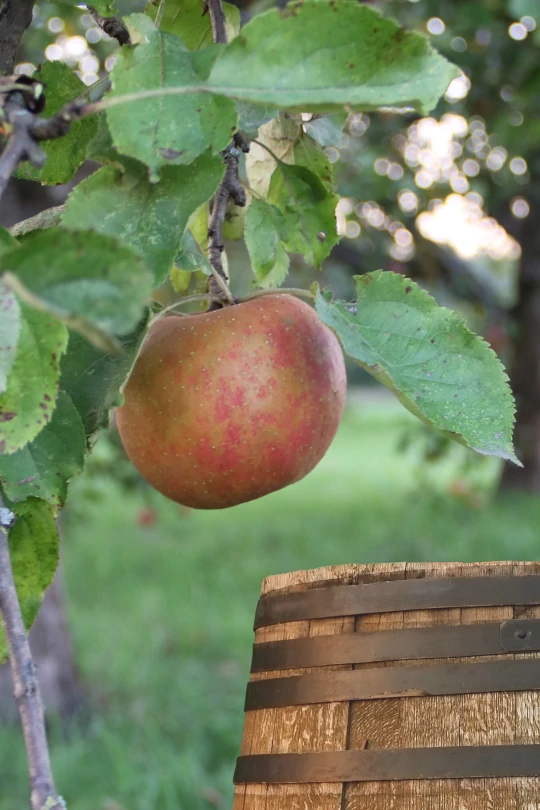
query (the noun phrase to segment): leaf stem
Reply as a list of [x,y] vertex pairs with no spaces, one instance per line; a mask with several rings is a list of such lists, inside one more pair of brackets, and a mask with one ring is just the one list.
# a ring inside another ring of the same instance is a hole
[[8,510],[3,508],[0,501],[0,611],[11,663],[14,685],[14,697],[17,704],[21,720],[28,761],[32,810],[66,810],[66,804],[57,793],[54,784],[45,730],[44,715],[36,672],[30,649],[15,585],[9,550],[7,530],[15,523],[15,516]]

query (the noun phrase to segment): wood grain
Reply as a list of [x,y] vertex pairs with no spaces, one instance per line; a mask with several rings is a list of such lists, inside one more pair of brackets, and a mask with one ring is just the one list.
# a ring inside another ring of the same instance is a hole
[[[311,705],[247,712],[241,749],[242,754],[273,753],[295,753],[370,748],[382,749],[478,745],[540,744],[540,692],[523,692],[455,696],[423,697]],[[529,778],[464,780],[421,780],[340,784],[296,785],[250,785],[237,787],[232,810],[540,810],[540,779]],[[540,574],[540,563],[501,562],[470,564],[457,563],[360,565],[336,566],[269,577],[263,581],[261,594],[289,592],[334,585],[420,578],[523,575]],[[445,625],[467,625],[516,618],[540,618],[540,607],[511,607],[496,607],[414,611],[287,623],[259,629],[254,643],[311,636]],[[252,680],[339,669],[352,669],[348,665],[252,674]],[[386,662],[355,665],[360,668],[430,665],[440,664],[441,658],[423,661]],[[540,652],[501,656],[509,659],[520,657],[540,658]],[[479,661],[483,658],[445,659],[445,661]]]

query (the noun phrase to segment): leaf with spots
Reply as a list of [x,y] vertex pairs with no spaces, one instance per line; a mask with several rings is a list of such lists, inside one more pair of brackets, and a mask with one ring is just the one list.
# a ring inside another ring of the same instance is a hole
[[86,448],[85,433],[80,415],[67,394],[60,391],[51,420],[36,437],[33,441],[20,450],[10,455],[0,455],[0,482],[7,497],[14,502],[24,500],[31,496],[39,497],[51,504],[57,512],[63,505],[66,497],[68,480],[82,471]]
[[50,312],[97,345],[107,350],[118,351],[118,346],[112,337],[128,333],[140,319],[151,290],[151,278],[140,258],[117,240],[91,232],[71,233],[60,228],[52,228],[42,231],[35,231],[28,234],[19,248],[2,256],[6,282],[29,304],[41,310]]
[[[160,30],[178,36],[190,51],[200,50],[213,45],[213,40],[210,15],[204,12],[201,0],[176,0],[172,2],[166,2],[164,7]],[[237,7],[225,1],[222,5],[225,14],[227,35],[229,42],[240,32],[240,12]],[[156,17],[158,6],[150,6],[149,13],[152,19]]]
[[[68,133],[61,138],[45,141],[41,146],[48,158],[43,169],[37,169],[27,162],[22,165],[18,172],[19,177],[31,180],[38,180],[47,185],[66,183],[71,180],[85,159],[87,145],[97,132],[98,120],[94,115],[72,123]],[[81,95],[88,88],[63,61],[46,61],[39,72],[34,73],[34,77],[45,84],[46,104],[44,113],[45,117],[52,117],[67,103]]]
[[289,264],[289,258],[282,243],[287,236],[285,219],[279,209],[262,200],[254,199],[249,208],[246,217],[245,242],[251,261],[253,271],[261,287],[272,287],[279,286],[287,275]]
[[[40,608],[45,590],[52,582],[59,562],[59,539],[52,508],[48,503],[38,498],[33,497],[10,506],[17,516],[16,522],[9,532],[9,548],[14,577],[24,623],[28,631],[32,625]],[[0,625],[0,664],[8,658],[7,645],[3,631]]]
[[336,195],[331,193],[319,177],[305,167],[280,163],[272,175],[268,195],[268,201],[280,210],[285,220],[288,235],[284,245],[287,251],[302,254],[307,262],[319,267],[338,240],[335,211],[338,199]]
[[[215,154],[226,147],[237,125],[237,115],[234,103],[228,99],[206,92],[188,92],[177,95],[161,95],[111,107],[108,112],[108,123],[114,143],[120,152],[144,162],[149,168],[152,181],[157,181],[162,166],[188,164],[209,149]],[[156,30],[149,19],[143,15],[133,15],[127,19],[132,39],[140,44],[121,49],[111,75],[113,90],[108,95],[109,100],[128,94],[174,88],[193,88],[205,85],[206,76],[218,51],[210,49],[193,55],[176,36]]]
[[19,301],[21,322],[16,354],[7,382],[6,390],[0,396],[0,453],[11,454],[23,447],[37,435],[50,420],[55,406],[57,395],[60,358],[66,349],[68,338],[66,327],[52,315],[35,310]]
[[213,195],[222,179],[225,167],[221,158],[207,153],[199,157],[190,166],[171,166],[162,169],[160,183],[150,183],[145,165],[124,157],[124,168],[114,165],[103,167],[77,186],[69,197],[62,224],[69,229],[93,228],[100,233],[116,237],[125,245],[138,253],[152,272],[155,286],[163,282],[171,268],[189,219],[193,212]]
[[14,294],[4,283],[0,281],[0,394],[6,390],[8,377],[15,359],[17,346],[21,325],[21,315],[18,302]]
[[347,354],[358,361],[362,367],[393,391],[404,406],[426,423],[482,454],[496,456],[519,463],[514,452],[512,441],[515,406],[505,370],[496,355],[484,341],[469,330],[463,320],[455,312],[439,306],[433,298],[416,284],[396,273],[377,271],[355,277],[357,300],[354,304],[329,301],[319,293],[316,300],[316,308],[321,320],[336,332]]
[[369,110],[385,107],[413,108],[422,113],[433,109],[453,78],[459,75],[458,69],[432,49],[427,39],[418,33],[406,32],[393,20],[383,18],[374,9],[350,0],[307,0],[257,15],[242,30],[240,35],[223,50],[212,68],[208,84],[216,92],[244,101],[304,112],[333,111],[340,109]]

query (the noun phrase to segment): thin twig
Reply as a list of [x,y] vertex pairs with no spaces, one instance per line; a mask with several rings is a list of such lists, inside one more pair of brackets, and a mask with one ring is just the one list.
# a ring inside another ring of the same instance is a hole
[[0,612],[9,652],[14,684],[14,696],[19,709],[28,760],[32,810],[65,810],[66,805],[56,791],[52,774],[46,737],[43,710],[36,673],[23,621],[14,580],[9,550],[7,530],[14,524],[15,520],[13,513],[2,507],[0,501]]
[[32,231],[50,228],[58,225],[65,210],[66,205],[60,205],[45,210],[35,215],[12,226],[9,230],[12,236],[17,237],[21,236]]
[[117,40],[121,46],[131,44],[130,36],[128,31],[119,18],[114,16],[103,18],[93,6],[87,5],[88,10],[96,23],[108,36]]
[[17,53],[21,39],[32,19],[34,0],[4,0],[0,8],[0,74],[12,74],[14,67]]

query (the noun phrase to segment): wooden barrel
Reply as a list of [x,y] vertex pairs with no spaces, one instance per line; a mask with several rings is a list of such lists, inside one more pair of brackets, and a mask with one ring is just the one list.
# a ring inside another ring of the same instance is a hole
[[233,810],[540,810],[540,563],[503,562],[470,564],[450,563],[337,566],[270,577],[264,581],[255,624],[256,633],[251,678],[247,691],[245,728],[235,775],[236,790]]

